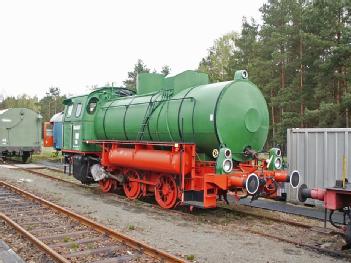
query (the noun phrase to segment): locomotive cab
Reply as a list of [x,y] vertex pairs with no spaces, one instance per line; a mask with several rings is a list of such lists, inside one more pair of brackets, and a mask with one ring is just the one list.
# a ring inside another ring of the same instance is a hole
[[65,105],[63,123],[63,141],[62,150],[65,162],[69,167],[69,171],[70,173],[73,167],[73,174],[76,179],[86,184],[94,183],[90,170],[91,166],[96,163],[100,156],[101,149],[99,145],[95,145],[86,143],[85,140],[92,140],[97,139],[94,127],[94,122],[96,111],[99,106],[99,101],[104,99],[104,101],[122,96],[127,96],[134,93],[122,88],[110,87],[104,87],[86,95],[69,98],[64,101]]

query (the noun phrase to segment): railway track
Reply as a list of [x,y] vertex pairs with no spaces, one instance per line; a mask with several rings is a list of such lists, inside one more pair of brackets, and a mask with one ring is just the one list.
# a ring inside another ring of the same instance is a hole
[[120,262],[184,262],[183,260],[162,251],[156,249],[122,234],[66,209],[7,183],[0,180],[0,218],[34,243],[54,260],[58,262],[93,262],[97,263]]
[[[252,233],[264,237],[291,244],[313,250],[336,257],[344,258],[351,260],[351,253],[337,250],[336,251],[335,247],[331,249],[325,248],[319,242],[320,239],[324,240],[330,238],[330,242],[336,242],[336,235],[340,239],[343,233],[328,228],[326,229],[312,225],[302,223],[297,221],[282,219],[272,216],[264,215],[253,212],[246,211],[237,207],[220,206],[215,210],[206,210],[206,212],[194,213],[190,213],[183,210],[167,210],[167,213],[172,213],[187,217],[191,220],[203,217],[204,221],[208,220],[209,216],[211,216],[218,218],[225,218],[234,213],[244,216],[253,217],[261,220],[257,222],[256,221],[254,226],[250,225],[246,225],[241,222],[238,226],[242,231]],[[65,175],[62,176],[45,173],[45,171],[59,173],[60,171],[48,168],[42,169],[28,169],[22,168],[20,169],[34,174],[58,181],[80,186],[85,186],[74,181],[74,179]],[[264,231],[268,221],[271,225],[275,225],[281,229],[283,224],[286,229],[292,229],[287,238],[282,232]],[[142,208],[151,209],[154,213],[156,208],[161,212],[165,211],[156,205],[145,204]],[[126,204],[131,205],[134,203],[124,197],[120,197],[115,201]],[[312,241],[311,243],[305,242],[306,238],[309,235]]]
[[[54,180],[83,187],[90,187],[82,184],[75,179],[63,173],[63,171],[53,168],[47,167],[39,169],[18,168],[18,169],[40,176]],[[295,226],[307,229],[318,229],[313,226],[301,223],[296,221],[281,219],[274,217],[255,213],[253,212],[244,211],[243,209],[238,209],[238,207],[234,208],[223,205],[219,205],[219,208],[228,212],[238,212],[238,213],[256,217],[281,223]],[[336,231],[330,230],[329,233],[336,234],[340,233]],[[157,205],[153,208],[161,209]],[[178,210],[169,210],[178,213]],[[124,199],[128,202],[131,201],[126,198]],[[91,186],[94,187],[96,186]]]

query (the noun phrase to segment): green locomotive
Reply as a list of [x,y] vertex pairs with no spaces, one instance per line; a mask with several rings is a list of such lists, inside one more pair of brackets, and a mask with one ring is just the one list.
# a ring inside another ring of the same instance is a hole
[[[67,161],[73,165],[73,175],[83,183],[99,182],[104,191],[108,191],[117,186],[122,186],[130,199],[154,193],[159,204],[165,208],[172,208],[177,202],[202,207],[215,207],[215,196],[221,191],[242,192],[242,196],[249,195],[271,197],[276,197],[276,182],[290,182],[293,176],[293,187],[297,187],[299,175],[291,176],[282,170],[280,153],[267,160],[259,161],[256,154],[262,150],[267,138],[269,126],[269,115],[266,102],[261,92],[248,78],[247,71],[241,70],[236,72],[233,81],[222,82],[209,84],[207,74],[189,70],[172,77],[165,77],[161,74],[143,73],[138,75],[136,93],[123,88],[105,87],[94,91],[87,95],[75,97],[65,100],[65,113],[63,129],[63,152]],[[173,193],[167,197],[169,190]]]

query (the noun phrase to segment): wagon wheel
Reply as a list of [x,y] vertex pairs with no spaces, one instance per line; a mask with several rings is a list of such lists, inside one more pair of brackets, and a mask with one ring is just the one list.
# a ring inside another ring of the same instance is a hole
[[111,179],[102,179],[104,180],[100,180],[99,183],[100,187],[103,192],[109,192],[115,190],[115,189],[117,186],[117,182],[115,180]]
[[155,198],[158,204],[163,208],[168,209],[173,208],[176,203],[177,199],[178,191],[176,183],[174,177],[170,175],[162,175],[159,179],[158,183],[155,187]]
[[22,159],[22,162],[25,163],[26,163],[30,156],[31,156],[30,152],[23,152],[22,157],[21,155]]
[[130,199],[137,199],[140,195],[141,191],[141,187],[139,182],[133,181],[136,180],[140,180],[140,176],[137,171],[133,170],[128,170],[125,174],[127,178],[127,180],[123,185],[124,192],[126,196]]

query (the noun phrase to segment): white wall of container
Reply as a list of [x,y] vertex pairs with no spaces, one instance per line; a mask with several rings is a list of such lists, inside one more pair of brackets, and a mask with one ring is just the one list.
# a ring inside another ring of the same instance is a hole
[[[299,129],[287,129],[287,154],[289,171],[298,170],[301,175],[301,184],[304,183],[310,188],[319,187],[333,187],[336,180],[341,180],[344,170],[349,181],[351,181],[351,128],[306,128]],[[287,200],[291,202],[298,202],[297,197],[297,190],[287,186]],[[316,205],[323,205],[318,201],[309,199],[306,203]]]

